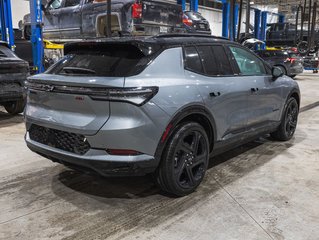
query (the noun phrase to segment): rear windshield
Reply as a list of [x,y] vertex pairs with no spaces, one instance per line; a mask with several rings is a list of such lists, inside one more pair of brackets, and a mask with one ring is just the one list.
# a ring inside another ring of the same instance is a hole
[[278,57],[289,57],[289,54],[285,51],[273,51],[273,54],[271,55]]
[[80,75],[87,76],[110,77],[125,77],[135,75],[141,72],[147,65],[151,59],[151,55],[147,56],[137,47],[132,45],[111,45],[98,48],[81,49],[71,52],[45,72],[49,74],[66,75]]
[[205,20],[205,19],[201,14],[194,12],[186,12],[186,14],[189,18],[190,16],[190,19],[197,21],[198,20]]

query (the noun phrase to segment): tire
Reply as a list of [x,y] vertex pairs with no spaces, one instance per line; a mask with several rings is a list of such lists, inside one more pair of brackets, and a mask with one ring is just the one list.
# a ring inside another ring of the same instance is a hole
[[17,100],[17,101],[5,103],[4,106],[5,109],[9,114],[14,115],[21,113],[24,111],[25,104],[25,100]]
[[306,41],[301,41],[303,42],[299,42],[297,46],[298,53],[303,56],[307,55],[309,51],[308,48],[308,42]]
[[276,140],[282,141],[286,141],[290,140],[293,136],[295,132],[297,125],[298,120],[299,108],[297,101],[295,98],[291,97],[287,102],[286,107],[284,113],[282,117],[281,123],[276,132],[271,133],[271,136]]
[[157,182],[162,190],[176,196],[184,196],[195,191],[202,181],[206,172],[209,160],[209,141],[206,133],[204,129],[200,124],[193,122],[187,122],[177,126],[171,138],[169,139],[162,155],[160,166],[157,170],[156,175]]

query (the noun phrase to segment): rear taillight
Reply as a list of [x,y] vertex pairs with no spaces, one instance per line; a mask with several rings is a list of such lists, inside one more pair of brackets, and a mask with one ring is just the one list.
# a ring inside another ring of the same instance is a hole
[[103,95],[100,91],[98,93],[90,94],[88,95],[94,100],[102,100],[120,102],[126,102],[134,104],[139,106],[143,105],[156,95],[158,91],[158,87],[141,87],[137,88],[115,88],[107,89]]
[[31,82],[27,81],[24,86],[29,90],[41,91],[63,93],[69,94],[84,95],[89,96],[91,99],[101,101],[106,101],[127,102],[139,106],[143,105],[156,95],[158,91],[158,87],[137,87],[119,88],[97,87],[82,87],[72,86],[54,85]]
[[192,26],[193,22],[193,21],[186,16],[184,14],[183,19],[183,23],[188,26]]
[[287,57],[286,62],[294,63],[296,60],[296,58],[288,58]]
[[142,12],[143,6],[142,8],[142,3],[138,2],[135,2],[132,6],[132,18],[137,19],[141,19],[142,17]]

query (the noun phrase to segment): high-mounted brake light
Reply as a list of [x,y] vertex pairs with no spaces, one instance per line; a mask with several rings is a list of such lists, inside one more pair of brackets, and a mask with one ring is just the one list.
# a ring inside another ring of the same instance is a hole
[[142,17],[142,12],[143,8],[142,3],[138,2],[135,2],[132,6],[132,18],[137,19],[141,19]]

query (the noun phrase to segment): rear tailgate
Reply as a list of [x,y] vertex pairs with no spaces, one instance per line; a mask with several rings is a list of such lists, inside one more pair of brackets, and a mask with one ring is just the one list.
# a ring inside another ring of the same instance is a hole
[[145,60],[146,56],[142,52],[140,48],[133,44],[116,42],[87,42],[70,44],[65,46],[66,57],[61,60],[50,68],[45,74],[36,75],[28,79],[28,99],[25,114],[28,122],[45,127],[87,136],[96,134],[99,130],[109,119],[111,112],[109,101],[111,92],[116,95],[118,91],[124,87],[126,77],[134,73],[142,66],[146,66],[149,62]]
[[181,27],[182,25],[182,17],[183,13],[181,5],[165,2],[167,1],[156,1],[144,0],[143,2],[142,0],[143,8],[143,12],[142,14],[143,18],[142,23],[159,25],[164,26],[168,26]]

